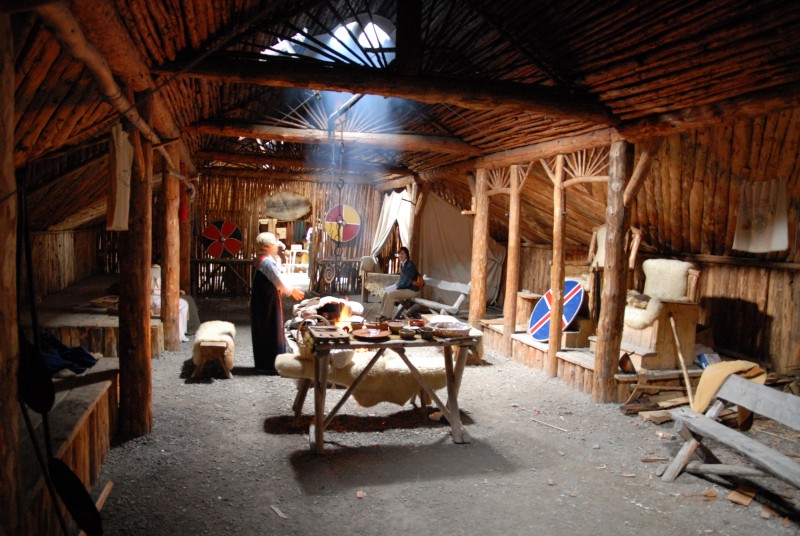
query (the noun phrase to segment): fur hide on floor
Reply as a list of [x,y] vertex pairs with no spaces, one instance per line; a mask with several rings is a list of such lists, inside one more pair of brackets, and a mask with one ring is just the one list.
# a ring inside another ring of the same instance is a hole
[[[382,402],[390,402],[402,406],[409,402],[420,390],[419,384],[401,358],[393,353],[387,352],[376,363],[352,394],[354,399],[362,406],[370,407]],[[355,353],[349,361],[343,356],[334,356],[334,365],[328,368],[328,381],[348,388],[366,366],[372,357],[372,353]],[[296,354],[279,354],[276,359],[276,368],[283,377],[298,379],[312,379],[314,371],[313,362]],[[443,360],[439,358],[408,356],[412,364],[419,370],[426,382],[432,389],[437,390],[446,386],[446,378]]]
[[225,321],[207,321],[200,325],[194,337],[194,342],[192,360],[195,366],[199,365],[200,361],[200,347],[202,342],[226,342],[226,347],[224,354],[224,366],[226,371],[230,372],[234,364],[235,345],[234,341],[236,333],[235,327],[233,323]]

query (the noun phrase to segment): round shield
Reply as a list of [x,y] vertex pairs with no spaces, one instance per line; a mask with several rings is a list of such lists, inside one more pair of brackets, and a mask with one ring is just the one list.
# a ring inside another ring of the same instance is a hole
[[[529,326],[529,332],[532,338],[536,341],[543,342],[549,339],[552,298],[552,288],[546,292],[546,293],[537,303],[531,315]],[[565,280],[564,289],[563,309],[561,322],[562,326],[562,330],[567,328],[577,315],[583,300],[583,289],[580,282],[569,279]]]
[[232,258],[238,253],[242,246],[242,234],[240,229],[234,223],[224,220],[219,220],[210,223],[205,229],[202,234],[202,241],[204,250],[207,255],[214,258]]
[[357,236],[360,228],[360,216],[354,208],[348,205],[338,205],[333,207],[326,212],[324,225],[325,231],[331,239],[337,242],[348,242]]

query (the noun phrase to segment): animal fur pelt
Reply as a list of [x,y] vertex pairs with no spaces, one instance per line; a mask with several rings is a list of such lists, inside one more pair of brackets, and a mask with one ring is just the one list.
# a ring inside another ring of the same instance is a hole
[[[382,402],[391,402],[402,406],[409,402],[420,390],[419,384],[401,358],[393,353],[387,353],[380,358],[353,392],[353,397],[361,406],[370,407]],[[327,381],[348,388],[366,366],[372,357],[372,353],[357,353],[348,361],[343,359],[337,362],[335,366],[329,366]],[[312,379],[314,372],[313,362],[309,359],[305,359],[298,354],[279,354],[276,359],[276,368],[283,377],[298,379]],[[429,357],[420,357],[408,356],[412,364],[419,370],[426,382],[432,389],[437,390],[446,386],[446,378],[443,360]]]
[[224,366],[227,372],[231,371],[234,365],[235,345],[234,341],[236,333],[235,327],[233,323],[225,321],[207,321],[200,325],[195,335],[193,350],[192,360],[196,367],[200,362],[200,346],[202,342],[226,342],[226,347],[224,354]]

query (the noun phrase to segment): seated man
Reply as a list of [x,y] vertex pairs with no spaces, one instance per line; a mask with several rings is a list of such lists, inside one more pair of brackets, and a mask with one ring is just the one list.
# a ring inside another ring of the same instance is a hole
[[[152,315],[160,317],[161,311],[161,269],[159,264],[153,264],[151,268],[151,311]],[[182,296],[179,301],[179,333],[181,342],[188,342],[187,331],[189,309],[189,304]]]
[[416,297],[420,289],[412,283],[418,275],[417,270],[413,262],[410,258],[410,254],[407,247],[401,247],[398,255],[400,259],[400,278],[396,284],[386,287],[381,306],[381,319],[391,318],[395,306],[395,302]]

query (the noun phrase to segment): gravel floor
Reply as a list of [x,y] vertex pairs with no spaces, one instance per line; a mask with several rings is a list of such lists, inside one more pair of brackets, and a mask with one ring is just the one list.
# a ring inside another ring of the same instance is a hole
[[[670,457],[680,443],[660,438],[656,431],[672,432],[671,425],[655,425],[621,413],[617,405],[593,405],[590,398],[502,356],[487,351],[487,366],[467,367],[459,400],[472,444],[456,445],[449,440],[449,427],[429,419],[423,422],[415,408],[384,404],[364,409],[349,400],[326,434],[326,453],[321,456],[309,452],[307,427],[314,396],[307,397],[303,420],[296,424],[290,416],[296,386],[291,380],[254,373],[247,306],[244,300],[200,301],[201,318],[230,320],[237,325],[235,378],[213,374],[191,381],[191,343],[184,343],[179,352],[167,352],[153,362],[153,431],[150,435],[113,447],[96,488],[111,480],[115,485],[102,513],[107,534],[165,535],[276,534],[532,534],[542,530],[549,534],[637,535],[658,534],[800,534],[798,522],[779,516],[763,519],[762,499],[745,508],[726,500],[729,488],[686,474],[670,485],[655,476],[658,463],[641,462],[646,457]],[[774,498],[797,505],[798,492],[767,481]]]

